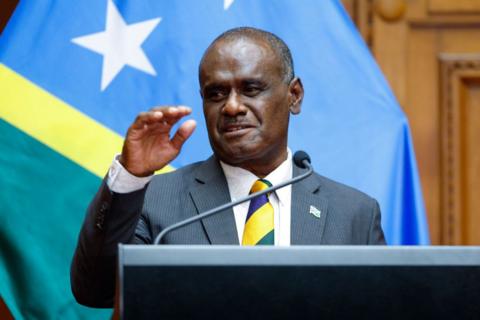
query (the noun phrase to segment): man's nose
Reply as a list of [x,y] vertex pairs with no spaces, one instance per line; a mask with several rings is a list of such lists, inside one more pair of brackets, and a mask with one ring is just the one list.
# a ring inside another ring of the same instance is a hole
[[246,106],[242,103],[241,98],[234,90],[231,90],[231,91],[227,99],[223,108],[222,109],[222,114],[227,115],[232,117],[236,116],[240,114],[246,114],[247,110]]

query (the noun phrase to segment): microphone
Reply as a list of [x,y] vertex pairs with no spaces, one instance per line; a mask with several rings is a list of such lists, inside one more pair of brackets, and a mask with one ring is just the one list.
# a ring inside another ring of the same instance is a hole
[[[311,160],[309,156],[306,152],[299,150],[294,154],[293,159],[294,163],[299,167],[303,169],[307,168],[311,168]],[[313,167],[311,170],[313,171]]]
[[297,151],[293,157],[294,164],[303,169],[308,169],[305,173],[283,182],[279,184],[249,195],[233,202],[227,203],[222,205],[190,218],[181,221],[167,227],[157,235],[154,241],[154,245],[160,244],[162,239],[167,233],[215,214],[235,206],[241,203],[251,200],[251,199],[264,194],[272,192],[283,187],[300,181],[310,176],[313,172],[309,155],[303,151]]

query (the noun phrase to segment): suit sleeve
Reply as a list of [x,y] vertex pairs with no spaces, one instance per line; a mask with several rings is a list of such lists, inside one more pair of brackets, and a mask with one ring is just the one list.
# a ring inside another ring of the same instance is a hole
[[386,245],[383,230],[381,226],[381,214],[379,205],[377,201],[373,200],[374,203],[372,211],[372,216],[369,229],[368,244],[371,245]]
[[76,300],[81,304],[92,307],[113,307],[113,303],[115,291],[116,272],[117,250],[119,243],[142,243],[150,239],[145,221],[139,222],[146,190],[146,188],[130,193],[122,194],[111,192],[104,180],[93,200],[88,207],[87,214],[81,230],[71,266],[71,287]]

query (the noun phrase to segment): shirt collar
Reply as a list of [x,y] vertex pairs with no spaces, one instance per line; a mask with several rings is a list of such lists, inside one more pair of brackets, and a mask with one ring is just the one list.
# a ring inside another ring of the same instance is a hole
[[[224,172],[227,182],[232,201],[234,201],[249,194],[252,185],[259,178],[249,171],[239,167],[232,166],[221,161],[219,161]],[[276,185],[289,179],[292,177],[292,155],[290,149],[287,147],[287,159],[264,179],[269,181],[272,185]],[[280,202],[284,202],[290,190],[285,187],[274,191]]]

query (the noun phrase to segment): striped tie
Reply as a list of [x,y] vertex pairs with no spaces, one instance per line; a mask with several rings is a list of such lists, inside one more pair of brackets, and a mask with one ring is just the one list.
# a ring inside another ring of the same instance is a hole
[[[253,198],[250,202],[243,235],[242,245],[274,245],[274,211],[272,206],[268,199],[267,194],[266,194]],[[266,189],[272,186],[270,182],[263,179],[258,179],[253,185],[250,191],[250,194]]]

